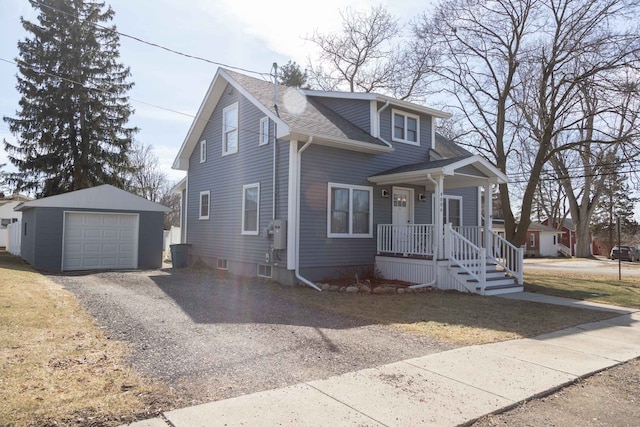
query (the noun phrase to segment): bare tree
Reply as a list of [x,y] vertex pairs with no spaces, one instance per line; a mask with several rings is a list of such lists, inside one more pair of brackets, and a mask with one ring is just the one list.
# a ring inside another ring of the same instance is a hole
[[612,145],[613,139],[587,138],[579,137],[579,124],[592,117],[594,125],[605,119],[604,112],[612,110],[610,105],[590,112],[583,108],[584,88],[595,83],[601,90],[610,85],[611,77],[637,65],[639,48],[637,31],[625,25],[627,19],[637,15],[638,6],[636,0],[593,0],[577,2],[572,0],[524,0],[516,2],[508,0],[454,0],[440,4],[434,16],[424,16],[415,26],[415,33],[424,50],[440,60],[435,62],[433,83],[443,87],[452,107],[460,112],[468,121],[467,143],[497,165],[502,172],[517,173],[528,178],[518,197],[521,203],[519,224],[512,208],[511,186],[500,185],[500,194],[505,220],[506,238],[520,246],[525,240],[542,172],[553,159],[561,159],[563,152],[594,144]]
[[157,157],[153,152],[153,147],[139,142],[135,142],[132,148],[129,160],[131,165],[132,171],[127,181],[130,191],[138,195],[154,202],[159,202],[161,197],[163,188],[167,183],[167,174],[160,170]]
[[351,92],[381,92],[403,99],[420,96],[424,74],[428,71],[430,64],[430,57],[425,55],[417,56],[413,55],[412,42],[402,39],[402,30],[396,18],[380,5],[365,11],[356,11],[349,8],[341,12],[342,28],[338,33],[322,33],[317,31],[307,39],[319,48],[318,56],[309,62],[309,81],[312,86],[325,90],[347,90]]

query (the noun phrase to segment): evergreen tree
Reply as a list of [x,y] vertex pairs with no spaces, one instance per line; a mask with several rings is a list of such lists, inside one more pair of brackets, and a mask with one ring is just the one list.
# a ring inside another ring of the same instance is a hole
[[300,67],[297,63],[290,60],[288,63],[281,67],[280,72],[279,79],[279,83],[286,86],[300,88],[306,88],[307,78],[307,72],[305,71],[303,72]]
[[24,40],[17,42],[19,47],[17,88],[22,95],[16,117],[3,117],[18,140],[15,145],[4,142],[10,160],[19,171],[9,175],[8,180],[20,190],[34,190],[38,196],[47,196],[104,184],[122,187],[125,174],[129,168],[128,156],[136,128],[126,127],[133,110],[129,104],[127,92],[134,84],[127,81],[131,70],[119,62],[119,38],[114,26],[107,26],[114,16],[113,10],[104,3],[87,0],[30,0],[32,7],[39,11],[36,24],[21,18],[22,24],[29,34]]
[[634,218],[634,205],[640,201],[640,199],[633,196],[625,174],[612,174],[607,176],[607,184],[592,218],[591,229],[595,237],[607,242],[609,249],[617,243],[617,234],[616,225],[618,216],[620,219],[621,231],[624,241],[637,233],[640,228],[639,224]]

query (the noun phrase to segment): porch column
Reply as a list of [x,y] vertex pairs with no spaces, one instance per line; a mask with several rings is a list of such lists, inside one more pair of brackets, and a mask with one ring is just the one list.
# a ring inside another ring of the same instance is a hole
[[490,232],[492,229],[492,184],[484,184],[484,220],[484,247],[488,250],[490,255],[493,256],[491,249],[491,237]]
[[435,194],[435,207],[434,211],[436,215],[434,222],[436,230],[435,231],[435,235],[437,243],[437,249],[434,255],[435,259],[442,259],[445,257],[444,248],[444,230],[443,193],[443,175],[436,178],[434,194]]

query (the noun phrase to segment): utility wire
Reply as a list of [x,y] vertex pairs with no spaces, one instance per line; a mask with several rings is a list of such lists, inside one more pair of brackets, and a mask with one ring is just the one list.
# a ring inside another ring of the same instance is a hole
[[[90,24],[105,30],[150,46],[158,48],[174,54],[219,66],[258,75],[263,78],[271,75],[268,73],[260,72],[230,65],[218,62],[202,57],[185,53],[156,43],[147,41],[135,36],[121,32],[109,27],[96,23],[92,23]],[[80,16],[75,15],[39,1],[34,1],[35,4],[74,18],[81,20]]]
[[[77,81],[58,75],[42,70],[37,69],[33,66],[23,61],[16,62],[2,58],[0,58],[0,61],[2,61],[13,65],[20,66],[31,69],[32,71],[46,75],[52,77],[57,78],[70,83],[75,84],[90,90],[94,90],[100,92],[111,94],[112,93],[107,90],[89,86]],[[187,117],[194,118],[194,115],[182,112],[140,100],[132,98],[128,98],[132,101],[149,106],[185,116]]]

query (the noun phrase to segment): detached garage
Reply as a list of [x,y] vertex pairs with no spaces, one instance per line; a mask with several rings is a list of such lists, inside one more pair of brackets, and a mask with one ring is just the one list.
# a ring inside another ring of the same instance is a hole
[[37,269],[58,271],[116,269],[159,268],[162,263],[164,213],[170,209],[109,185],[90,188],[22,203],[14,209],[22,212],[21,237],[21,257]]

